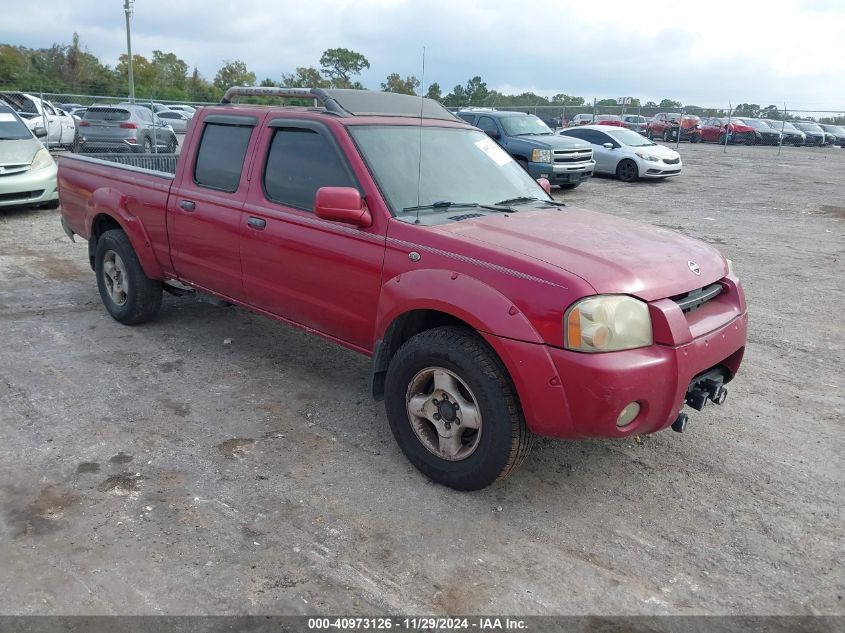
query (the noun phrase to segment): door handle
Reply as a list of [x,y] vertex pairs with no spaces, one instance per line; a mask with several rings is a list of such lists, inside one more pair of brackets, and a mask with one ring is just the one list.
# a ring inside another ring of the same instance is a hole
[[182,200],[179,205],[183,210],[190,211],[194,211],[195,209],[195,203],[192,201],[186,200]]
[[248,226],[256,230],[263,230],[266,226],[266,220],[259,218],[254,217],[250,217],[247,222]]

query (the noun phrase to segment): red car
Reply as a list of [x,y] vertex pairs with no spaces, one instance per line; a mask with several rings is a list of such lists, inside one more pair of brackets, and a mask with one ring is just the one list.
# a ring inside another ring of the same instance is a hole
[[677,140],[677,136],[680,131],[680,140],[687,140],[691,142],[697,142],[701,140],[699,125],[700,121],[699,116],[677,113],[658,113],[649,122],[647,127],[646,134],[649,139],[657,138],[667,142]]
[[[699,411],[709,401],[721,404],[743,358],[747,325],[745,294],[728,261],[709,244],[658,227],[572,207],[551,199],[547,180],[535,181],[487,135],[454,116],[434,100],[368,91],[267,88],[230,88],[221,105],[201,108],[191,121],[180,155],[115,156],[113,162],[77,154],[60,158],[58,180],[63,229],[88,241],[88,256],[105,309],[118,322],[132,326],[152,319],[161,307],[163,291],[183,294],[185,285],[337,343],[372,358],[370,384],[373,397],[386,400],[387,424],[409,461],[436,482],[459,489],[478,489],[509,475],[527,455],[533,433],[563,438],[617,437],[686,427],[685,403]],[[230,104],[238,94],[317,100],[323,107],[278,107]],[[383,424],[381,420],[349,418],[349,425]],[[216,398],[198,386],[197,398]]]
[[727,117],[711,117],[702,121],[701,128],[701,140],[708,142],[716,142],[724,145],[726,133],[728,143],[742,143],[750,145],[754,144],[755,140],[754,128],[744,124],[741,120],[733,119],[729,121]]
[[625,123],[621,117],[617,115],[597,115],[593,123],[597,125],[604,125],[620,127],[626,127]]

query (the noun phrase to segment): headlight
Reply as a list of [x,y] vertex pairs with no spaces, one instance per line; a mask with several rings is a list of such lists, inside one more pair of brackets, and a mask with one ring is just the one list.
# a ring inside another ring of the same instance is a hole
[[634,153],[642,159],[651,162],[660,162],[661,159],[659,157],[642,152],[639,151]]
[[565,331],[565,348],[585,352],[605,352],[637,348],[651,345],[653,341],[652,325],[646,303],[632,297],[621,295],[603,295],[584,299],[576,303],[567,310],[564,317]]
[[531,156],[531,161],[538,163],[552,163],[552,154],[551,150],[547,149],[533,149]]
[[49,152],[46,148],[41,148],[36,154],[31,164],[30,169],[35,170],[47,168],[53,166],[55,163]]

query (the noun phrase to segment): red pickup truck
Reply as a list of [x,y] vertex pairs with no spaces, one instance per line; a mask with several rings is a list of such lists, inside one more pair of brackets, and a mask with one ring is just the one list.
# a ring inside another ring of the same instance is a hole
[[[155,317],[164,291],[187,286],[316,334],[372,357],[372,396],[384,399],[391,432],[410,461],[433,480],[458,489],[478,489],[510,474],[526,456],[534,434],[564,438],[618,438],[686,426],[685,404],[700,410],[707,401],[722,403],[743,356],[748,321],[743,291],[728,262],[709,245],[660,228],[564,205],[550,198],[547,182],[536,182],[495,143],[433,101],[404,95],[349,90],[232,88],[221,105],[201,108],[191,121],[180,156],[64,156],[59,163],[58,182],[64,231],[88,240],[89,257],[106,311],[123,324],[138,324]],[[273,107],[229,103],[242,94],[305,99],[314,106]]]

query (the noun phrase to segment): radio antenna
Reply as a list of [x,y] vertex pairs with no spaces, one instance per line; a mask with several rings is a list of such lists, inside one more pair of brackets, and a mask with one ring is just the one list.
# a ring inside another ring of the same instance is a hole
[[419,224],[420,203],[421,171],[422,145],[423,115],[424,108],[425,80],[425,55],[426,49],[424,45],[422,52],[422,71],[420,89],[420,112],[419,135],[418,177],[417,190],[417,205],[415,224]]

